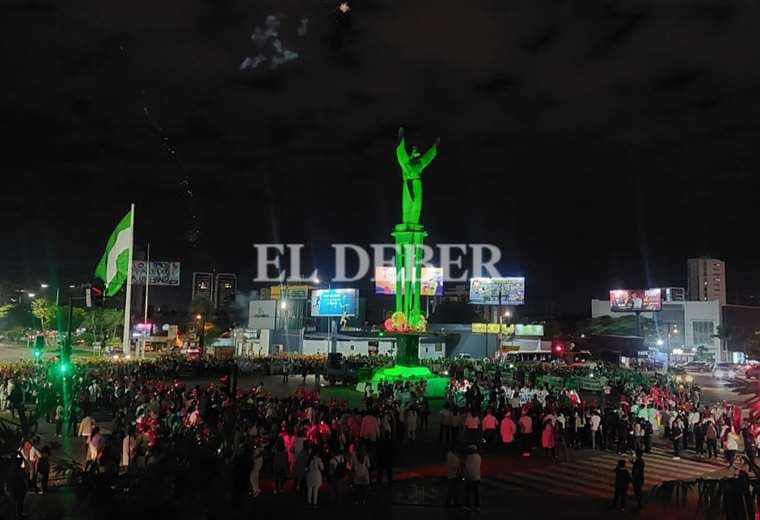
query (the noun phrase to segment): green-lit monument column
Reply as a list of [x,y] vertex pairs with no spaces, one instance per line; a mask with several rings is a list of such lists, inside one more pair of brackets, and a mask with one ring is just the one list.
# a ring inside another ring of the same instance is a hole
[[396,155],[402,174],[402,222],[395,227],[392,233],[395,243],[395,266],[396,270],[395,291],[395,312],[384,324],[384,329],[394,336],[396,341],[396,366],[379,369],[372,375],[371,383],[376,387],[382,381],[405,380],[417,380],[424,379],[426,383],[426,395],[430,397],[443,397],[449,381],[447,377],[436,376],[427,367],[419,366],[419,338],[426,331],[427,319],[421,312],[421,268],[424,240],[427,234],[420,222],[422,206],[422,172],[436,156],[438,141],[421,155],[414,146],[409,154],[405,145],[403,129],[400,129]]
[[[438,141],[423,154],[419,153],[415,146],[407,153],[403,128],[399,130],[399,138],[396,150],[396,155],[402,174],[402,222],[396,226],[392,234],[395,241],[396,292],[395,310],[397,316],[404,316],[406,323],[400,328],[418,332],[424,332],[426,319],[421,313],[421,266],[424,238],[428,235],[420,223],[422,207],[422,172],[433,160],[437,153]],[[418,354],[419,336],[415,334],[400,334],[397,338],[397,363],[406,366],[413,366],[419,364]]]

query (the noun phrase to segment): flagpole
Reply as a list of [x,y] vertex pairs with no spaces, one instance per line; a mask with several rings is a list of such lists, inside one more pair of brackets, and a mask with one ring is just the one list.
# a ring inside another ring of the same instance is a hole
[[143,333],[143,340],[140,354],[140,358],[144,358],[145,354],[145,347],[147,340],[147,331],[146,327],[148,323],[148,307],[149,297],[150,275],[150,242],[147,243],[146,266],[146,276],[145,295],[144,310]]
[[131,303],[133,260],[134,238],[134,227],[135,205],[131,203],[130,220],[130,230],[131,234],[130,241],[130,245],[128,255],[127,278],[126,283],[127,283],[123,334],[123,352],[125,356],[130,356],[130,342],[131,338],[130,319]]

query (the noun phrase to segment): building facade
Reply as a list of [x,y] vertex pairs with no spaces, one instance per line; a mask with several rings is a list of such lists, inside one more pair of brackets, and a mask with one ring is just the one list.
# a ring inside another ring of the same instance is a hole
[[215,308],[225,308],[231,304],[235,300],[237,288],[237,278],[235,274],[229,273],[193,272],[192,298],[199,296],[207,297]]
[[721,260],[705,257],[688,259],[688,280],[689,300],[694,301],[718,301],[720,305],[726,305],[726,275],[725,262]]
[[[685,301],[681,302],[664,302],[660,312],[641,312],[641,318],[653,320],[655,332],[644,339],[647,346],[669,346],[674,349],[681,349],[688,351],[703,346],[718,357],[720,341],[713,336],[717,333],[717,329],[721,324],[721,305],[716,301]],[[619,318],[625,316],[634,316],[634,313],[627,313],[611,312],[610,301],[593,299],[592,304],[592,318],[607,316],[614,318]]]
[[231,273],[216,273],[214,283],[214,296],[213,301],[216,308],[226,308],[235,301],[237,285],[237,278],[235,274]]
[[662,302],[679,302],[687,300],[686,295],[686,289],[682,287],[666,287],[661,289]]

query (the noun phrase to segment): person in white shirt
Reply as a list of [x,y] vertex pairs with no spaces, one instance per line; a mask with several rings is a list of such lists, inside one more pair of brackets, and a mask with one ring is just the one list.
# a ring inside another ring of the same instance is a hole
[[447,453],[446,463],[447,467],[447,476],[448,486],[446,502],[446,507],[450,507],[459,508],[460,483],[462,472],[462,461],[452,446]]
[[318,453],[318,449],[314,449],[307,464],[306,482],[307,484],[307,503],[314,508],[317,508],[319,490],[322,484],[322,474],[324,470],[324,465]]
[[740,436],[735,430],[732,425],[725,435],[725,455],[727,460],[729,464],[729,468],[733,468],[734,465],[736,452],[738,451],[739,447]]
[[479,488],[481,480],[481,458],[475,445],[470,445],[468,448],[468,453],[465,459],[464,466],[465,488],[465,510],[470,510],[471,504],[476,512],[480,511],[480,503]]
[[41,453],[38,448],[40,444],[40,437],[36,436],[29,450],[28,457],[28,461],[30,465],[29,472],[31,487],[32,490],[37,491],[38,463],[41,457]]
[[592,449],[596,449],[597,445],[597,436],[598,438],[601,422],[601,418],[597,410],[594,410],[590,417],[589,421],[591,433]]

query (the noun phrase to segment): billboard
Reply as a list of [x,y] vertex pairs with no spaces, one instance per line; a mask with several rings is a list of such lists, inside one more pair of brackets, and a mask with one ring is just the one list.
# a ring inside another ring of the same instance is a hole
[[328,289],[326,290],[316,290],[312,291],[311,304],[311,316],[316,317],[337,317],[342,316],[345,312],[350,318],[358,314],[358,289]]
[[[158,261],[150,261],[150,286],[173,286],[178,287],[180,284],[180,262]],[[146,285],[146,277],[148,270],[148,263],[145,261],[133,261],[132,280],[133,285]]]
[[471,278],[470,283],[469,302],[473,304],[494,305],[520,305],[524,304],[525,289],[525,277],[520,277],[482,278]]
[[520,336],[533,336],[542,337],[544,334],[544,326],[539,324],[515,324],[515,335]]
[[662,310],[662,304],[661,289],[655,288],[653,289],[615,290],[610,290],[610,306],[612,312],[656,312]]
[[248,329],[270,329],[275,328],[275,323],[277,315],[277,308],[278,302],[274,300],[254,300],[249,303],[249,316]]
[[310,286],[304,285],[293,285],[279,286],[270,286],[270,297],[273,299],[281,299],[284,292],[286,299],[296,300],[294,299],[303,300],[308,299],[308,295]]
[[[443,296],[443,269],[435,267],[421,267],[421,296]],[[375,269],[375,294],[395,295],[396,268],[393,266],[388,267],[384,266],[377,266]]]
[[476,333],[490,333],[495,334],[500,333],[508,335],[525,336],[544,336],[544,326],[539,324],[508,324],[488,323],[471,323],[471,332]]

